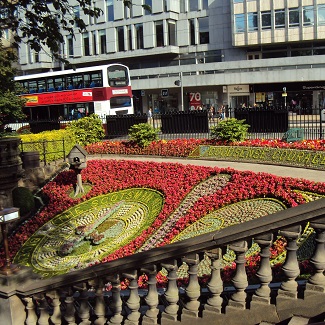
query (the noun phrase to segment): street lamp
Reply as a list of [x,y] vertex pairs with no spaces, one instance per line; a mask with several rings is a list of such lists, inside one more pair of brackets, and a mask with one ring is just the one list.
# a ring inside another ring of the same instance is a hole
[[7,233],[7,224],[15,220],[19,219],[19,208],[4,208],[0,207],[0,219],[1,229],[5,254],[5,263],[0,269],[0,274],[5,275],[10,275],[13,273],[17,272],[19,268],[17,265],[11,263],[9,252],[8,240]]
[[180,86],[181,88],[181,111],[184,111],[183,93],[183,82],[182,77],[183,75],[181,71],[179,75],[180,76],[180,80],[177,80],[173,83],[177,86]]

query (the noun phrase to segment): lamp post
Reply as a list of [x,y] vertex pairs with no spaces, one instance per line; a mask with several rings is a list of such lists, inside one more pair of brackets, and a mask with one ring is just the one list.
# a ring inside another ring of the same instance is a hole
[[7,233],[7,224],[15,220],[19,219],[19,208],[2,208],[0,205],[0,219],[1,229],[5,254],[5,263],[0,269],[0,274],[5,275],[10,275],[18,271],[19,267],[16,265],[11,263],[9,252],[9,249]]

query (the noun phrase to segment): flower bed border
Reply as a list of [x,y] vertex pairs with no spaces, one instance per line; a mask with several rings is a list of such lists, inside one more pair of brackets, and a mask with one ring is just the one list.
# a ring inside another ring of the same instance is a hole
[[200,145],[189,154],[188,158],[202,158],[224,160],[229,160],[249,162],[264,163],[297,167],[325,170],[325,152],[321,151],[316,151],[296,149],[275,148],[267,147],[256,147],[234,146],[224,146]]

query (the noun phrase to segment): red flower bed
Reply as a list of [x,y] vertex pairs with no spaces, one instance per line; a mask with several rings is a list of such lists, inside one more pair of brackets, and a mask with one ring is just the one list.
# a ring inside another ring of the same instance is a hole
[[104,141],[88,145],[85,148],[89,154],[111,154],[142,155],[171,156],[182,157],[186,157],[199,145],[219,145],[242,146],[282,148],[287,148],[305,150],[312,150],[325,151],[325,140],[306,140],[290,143],[279,140],[268,140],[262,139],[248,140],[240,142],[235,142],[230,144],[224,142],[205,139],[176,139],[174,140],[165,140],[153,141],[148,147],[142,148],[138,146],[134,143],[129,141]]
[[[173,227],[174,231],[167,234],[158,246],[168,244],[174,237],[191,224],[208,213],[226,205],[248,199],[263,197],[273,197],[279,199],[288,207],[293,207],[306,202],[304,196],[293,190],[297,189],[314,193],[325,194],[325,184],[312,182],[306,180],[278,177],[265,173],[241,172],[229,168],[225,169],[177,164],[129,161],[103,160],[91,160],[82,172],[83,182],[92,184],[92,188],[83,198],[75,199],[68,196],[76,181],[76,174],[71,170],[60,173],[57,177],[43,188],[43,193],[47,198],[47,204],[43,210],[21,225],[9,239],[10,252],[13,258],[22,245],[36,230],[54,217],[70,207],[88,199],[103,194],[117,191],[128,188],[152,188],[163,193],[165,200],[163,208],[156,219],[149,228],[143,231],[141,235],[102,260],[104,262],[130,255],[137,251],[146,240],[155,233],[172,214],[194,187],[209,177],[220,173],[231,175],[228,183],[223,187],[217,189],[211,194],[203,195],[175,221]],[[3,248],[0,253],[0,265],[4,262]]]

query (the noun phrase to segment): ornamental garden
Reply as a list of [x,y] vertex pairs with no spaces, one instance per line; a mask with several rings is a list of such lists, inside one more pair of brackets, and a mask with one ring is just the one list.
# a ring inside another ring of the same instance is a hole
[[[174,157],[239,160],[274,163],[320,169],[325,169],[325,140],[305,140],[289,144],[281,140],[221,141],[214,139],[177,139],[173,140],[152,140],[141,146],[133,140],[125,141],[99,141],[83,145],[89,154],[109,154],[108,159],[88,160],[87,167],[81,171],[85,192],[74,197],[74,190],[77,180],[76,171],[69,169],[63,170],[42,188],[40,193],[45,204],[39,211],[24,221],[9,237],[10,252],[14,262],[31,267],[34,272],[46,278],[103,263],[213,231],[267,215],[292,207],[325,197],[325,183],[277,176],[265,173],[242,172],[229,168],[193,166],[176,163],[160,163],[123,160],[114,160],[114,154],[125,155],[154,155]],[[298,256],[303,273],[307,276],[313,271],[308,261],[313,251],[314,230],[307,225],[298,241]],[[278,236],[271,248],[271,262],[275,276],[279,274],[280,266],[284,261],[286,254],[286,243],[284,238]],[[260,258],[258,245],[254,242],[246,254],[247,271],[253,277],[258,268]],[[229,281],[235,269],[234,254],[230,249],[223,255],[223,281]],[[199,265],[199,277],[204,281],[209,275],[208,256]],[[179,279],[185,279],[187,266],[183,265],[178,272]],[[163,271],[158,274],[158,282],[163,285],[167,280]],[[3,247],[0,252],[0,264],[4,263]],[[145,281],[141,277],[139,284],[145,287]]]

